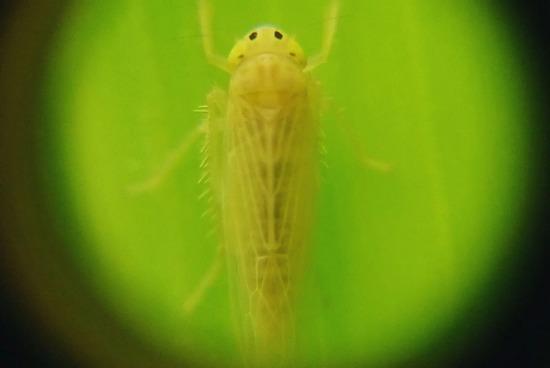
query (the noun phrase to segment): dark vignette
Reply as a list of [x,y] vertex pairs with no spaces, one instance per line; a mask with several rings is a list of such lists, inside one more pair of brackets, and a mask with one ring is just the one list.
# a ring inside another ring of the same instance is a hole
[[[518,262],[523,275],[509,291],[512,295],[502,296],[502,310],[492,325],[497,327],[480,332],[478,339],[481,343],[475,346],[468,346],[458,354],[447,356],[435,366],[480,368],[485,367],[541,367],[550,366],[550,354],[545,350],[550,342],[550,295],[545,284],[550,278],[550,264],[547,247],[550,243],[549,229],[550,213],[550,189],[545,158],[550,157],[550,78],[547,70],[550,65],[549,51],[550,15],[550,3],[546,0],[503,0],[493,2],[495,7],[502,9],[502,15],[512,26],[524,51],[521,62],[531,73],[531,83],[534,88],[531,97],[535,109],[533,119],[533,135],[535,142],[533,156],[541,158],[537,167],[539,174],[533,188],[533,202],[530,210],[531,216],[517,241],[529,251],[527,258]],[[27,315],[16,291],[11,289],[4,277],[0,277],[0,365],[7,367],[75,367],[80,365],[69,352],[52,345],[36,327]],[[0,41],[8,30],[10,21],[17,15],[17,8],[23,2],[13,1],[0,1]],[[7,241],[4,233],[0,233],[0,247]],[[60,7],[61,1],[51,1],[52,7]],[[11,266],[0,260],[2,268],[7,270]],[[1,216],[9,213],[3,207]],[[1,90],[7,90],[8,86],[1,85]],[[419,366],[433,366],[421,362]],[[0,248],[0,256],[4,253]]]

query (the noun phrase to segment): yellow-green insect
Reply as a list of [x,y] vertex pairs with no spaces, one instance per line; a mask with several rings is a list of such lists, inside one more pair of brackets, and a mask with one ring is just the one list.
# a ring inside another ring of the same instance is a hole
[[[206,135],[206,170],[220,223],[222,244],[231,278],[236,312],[244,354],[250,366],[290,366],[293,354],[294,325],[293,304],[296,283],[300,278],[305,251],[309,243],[318,183],[320,101],[318,84],[309,73],[327,60],[337,23],[338,4],[335,0],[328,10],[322,49],[318,55],[308,58],[294,38],[276,27],[260,27],[246,34],[233,48],[226,59],[214,53],[211,35],[211,11],[207,0],[199,1],[199,17],[205,54],[208,62],[231,74],[228,91],[216,88],[208,95],[206,109],[208,116],[204,124],[180,148],[156,176],[137,189],[144,189],[154,186],[167,174],[195,137],[202,133]],[[220,268],[217,260],[197,290],[185,303],[187,311],[192,310]]]

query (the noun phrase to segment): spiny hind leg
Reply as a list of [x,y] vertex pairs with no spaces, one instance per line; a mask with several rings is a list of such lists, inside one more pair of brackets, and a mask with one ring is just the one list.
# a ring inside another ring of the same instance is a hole
[[196,308],[200,303],[203,299],[206,292],[212,287],[215,282],[219,277],[222,266],[223,254],[224,253],[222,244],[217,249],[216,255],[214,259],[209,268],[195,288],[192,293],[188,296],[183,305],[184,312],[188,315],[192,314]]
[[198,16],[203,47],[207,61],[211,64],[225,71],[230,72],[230,69],[226,58],[217,54],[214,49],[212,33],[212,6],[208,0],[199,0],[198,9]]
[[[225,123],[227,96],[225,92],[219,88],[214,88],[208,95],[207,99],[208,107],[207,105],[208,114],[206,134],[207,134],[206,157],[208,158],[204,167],[205,171],[205,175],[209,178],[209,186],[214,202],[219,205],[221,201],[221,153],[223,150],[223,139]],[[186,314],[191,314],[202,300],[205,294],[212,286],[219,276],[221,267],[224,250],[222,245],[219,245],[216,255],[210,266],[197,286],[184,303],[183,307]]]
[[139,183],[134,184],[128,187],[128,191],[132,194],[137,194],[153,190],[163,183],[169,175],[175,168],[180,161],[184,158],[189,149],[206,130],[206,123],[202,123],[184,138],[180,144],[167,158],[152,176]]
[[323,38],[320,52],[316,55],[313,56],[308,59],[307,65],[303,71],[310,71],[316,68],[320,65],[326,62],[331,51],[333,42],[337,27],[339,14],[339,7],[340,5],[338,0],[332,0],[332,1],[327,10],[325,20],[325,25]]

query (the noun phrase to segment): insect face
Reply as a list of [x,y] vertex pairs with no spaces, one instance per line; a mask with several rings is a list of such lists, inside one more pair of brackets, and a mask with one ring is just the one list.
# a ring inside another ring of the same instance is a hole
[[274,54],[288,57],[301,67],[306,66],[306,59],[303,50],[293,37],[289,36],[279,29],[272,27],[260,27],[250,32],[237,42],[229,54],[228,61],[229,65],[234,69],[238,67],[243,61],[252,57],[262,54]]

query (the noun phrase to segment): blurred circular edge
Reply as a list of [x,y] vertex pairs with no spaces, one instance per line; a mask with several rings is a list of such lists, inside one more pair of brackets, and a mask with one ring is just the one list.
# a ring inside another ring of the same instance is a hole
[[63,27],[63,18],[70,9],[72,1],[44,0],[8,5],[0,41],[2,52],[0,59],[0,115],[2,123],[2,133],[0,143],[0,161],[2,169],[2,178],[0,182],[0,202],[4,216],[1,222],[3,279],[6,283],[5,297],[11,298],[16,314],[32,324],[32,338],[39,341],[39,353],[53,350],[52,355],[60,358],[62,362],[88,366],[144,366],[167,367],[187,365],[179,359],[161,353],[126,331],[122,325],[92,297],[82,285],[64,247],[70,239],[64,236],[63,225],[52,211],[50,193],[42,186],[44,179],[41,175],[40,160],[41,145],[39,124],[41,124],[40,101],[44,72],[48,63],[49,49],[59,27]]
[[550,316],[547,311],[550,306],[550,301],[544,296],[545,284],[550,272],[550,260],[544,246],[550,242],[550,232],[548,228],[550,183],[548,165],[550,134],[549,75],[547,69],[550,61],[548,44],[545,35],[550,28],[550,3],[537,0],[526,2],[515,0],[505,0],[497,3],[491,2],[478,5],[492,13],[495,21],[512,47],[516,50],[513,61],[518,67],[521,92],[517,94],[524,99],[518,102],[527,115],[523,121],[528,124],[524,138],[525,157],[531,161],[524,163],[525,178],[514,209],[522,211],[515,217],[516,223],[510,223],[511,229],[506,230],[502,239],[505,252],[489,277],[463,307],[453,329],[428,350],[419,353],[407,366],[430,366],[436,361],[436,366],[455,367],[517,366],[534,367],[541,366],[541,354],[545,351],[548,343],[544,336],[550,325]]
[[[3,214],[1,233],[3,243],[1,260],[8,286],[18,299],[14,305],[24,308],[21,312],[29,315],[37,327],[36,334],[52,348],[66,349],[69,356],[80,364],[92,366],[153,366],[160,367],[181,366],[182,362],[172,357],[162,356],[137,338],[128,334],[118,322],[83,290],[76,276],[78,272],[71,267],[67,255],[59,245],[68,242],[60,232],[55,216],[49,212],[47,193],[37,186],[42,180],[37,169],[37,154],[40,150],[35,128],[40,122],[38,103],[40,86],[50,44],[71,1],[33,1],[15,7],[6,15],[0,42],[2,53],[0,60],[0,117],[3,122],[0,149],[2,179],[0,183],[0,197]],[[540,242],[547,238],[547,230],[544,226],[548,203],[539,200],[549,193],[547,177],[543,173],[535,176],[525,205],[527,222],[519,224],[517,233],[512,242],[525,244],[529,249],[521,259],[509,259],[505,268],[513,267],[521,270],[520,275],[506,284],[507,290],[497,290],[489,308],[493,310],[498,306],[507,305],[504,310],[491,317],[514,330],[521,321],[507,321],[513,314],[514,318],[528,311],[519,299],[529,296],[543,281],[542,264],[545,260],[540,251]],[[526,15],[513,15],[513,1],[508,1],[500,10],[505,22],[510,24],[512,40],[521,58],[521,66],[527,70],[528,95],[535,113],[526,120],[535,122],[528,138],[533,145],[529,156],[536,160],[532,165],[537,170],[546,167],[541,158],[545,157],[548,129],[544,124],[548,116],[548,108],[544,107],[548,96],[544,68],[548,58],[541,39],[532,39],[537,30],[524,25]],[[482,330],[478,338],[500,339],[499,331],[487,332],[489,321],[482,321]],[[443,348],[440,357],[451,366],[461,359]],[[418,362],[434,361],[433,350],[430,358],[419,356]],[[472,332],[459,334],[457,341],[469,337]],[[462,352],[470,356],[469,346],[457,343],[467,349]],[[534,269],[530,267],[533,261],[541,262]],[[527,282],[534,282],[525,289]],[[535,307],[532,300],[528,307]]]

